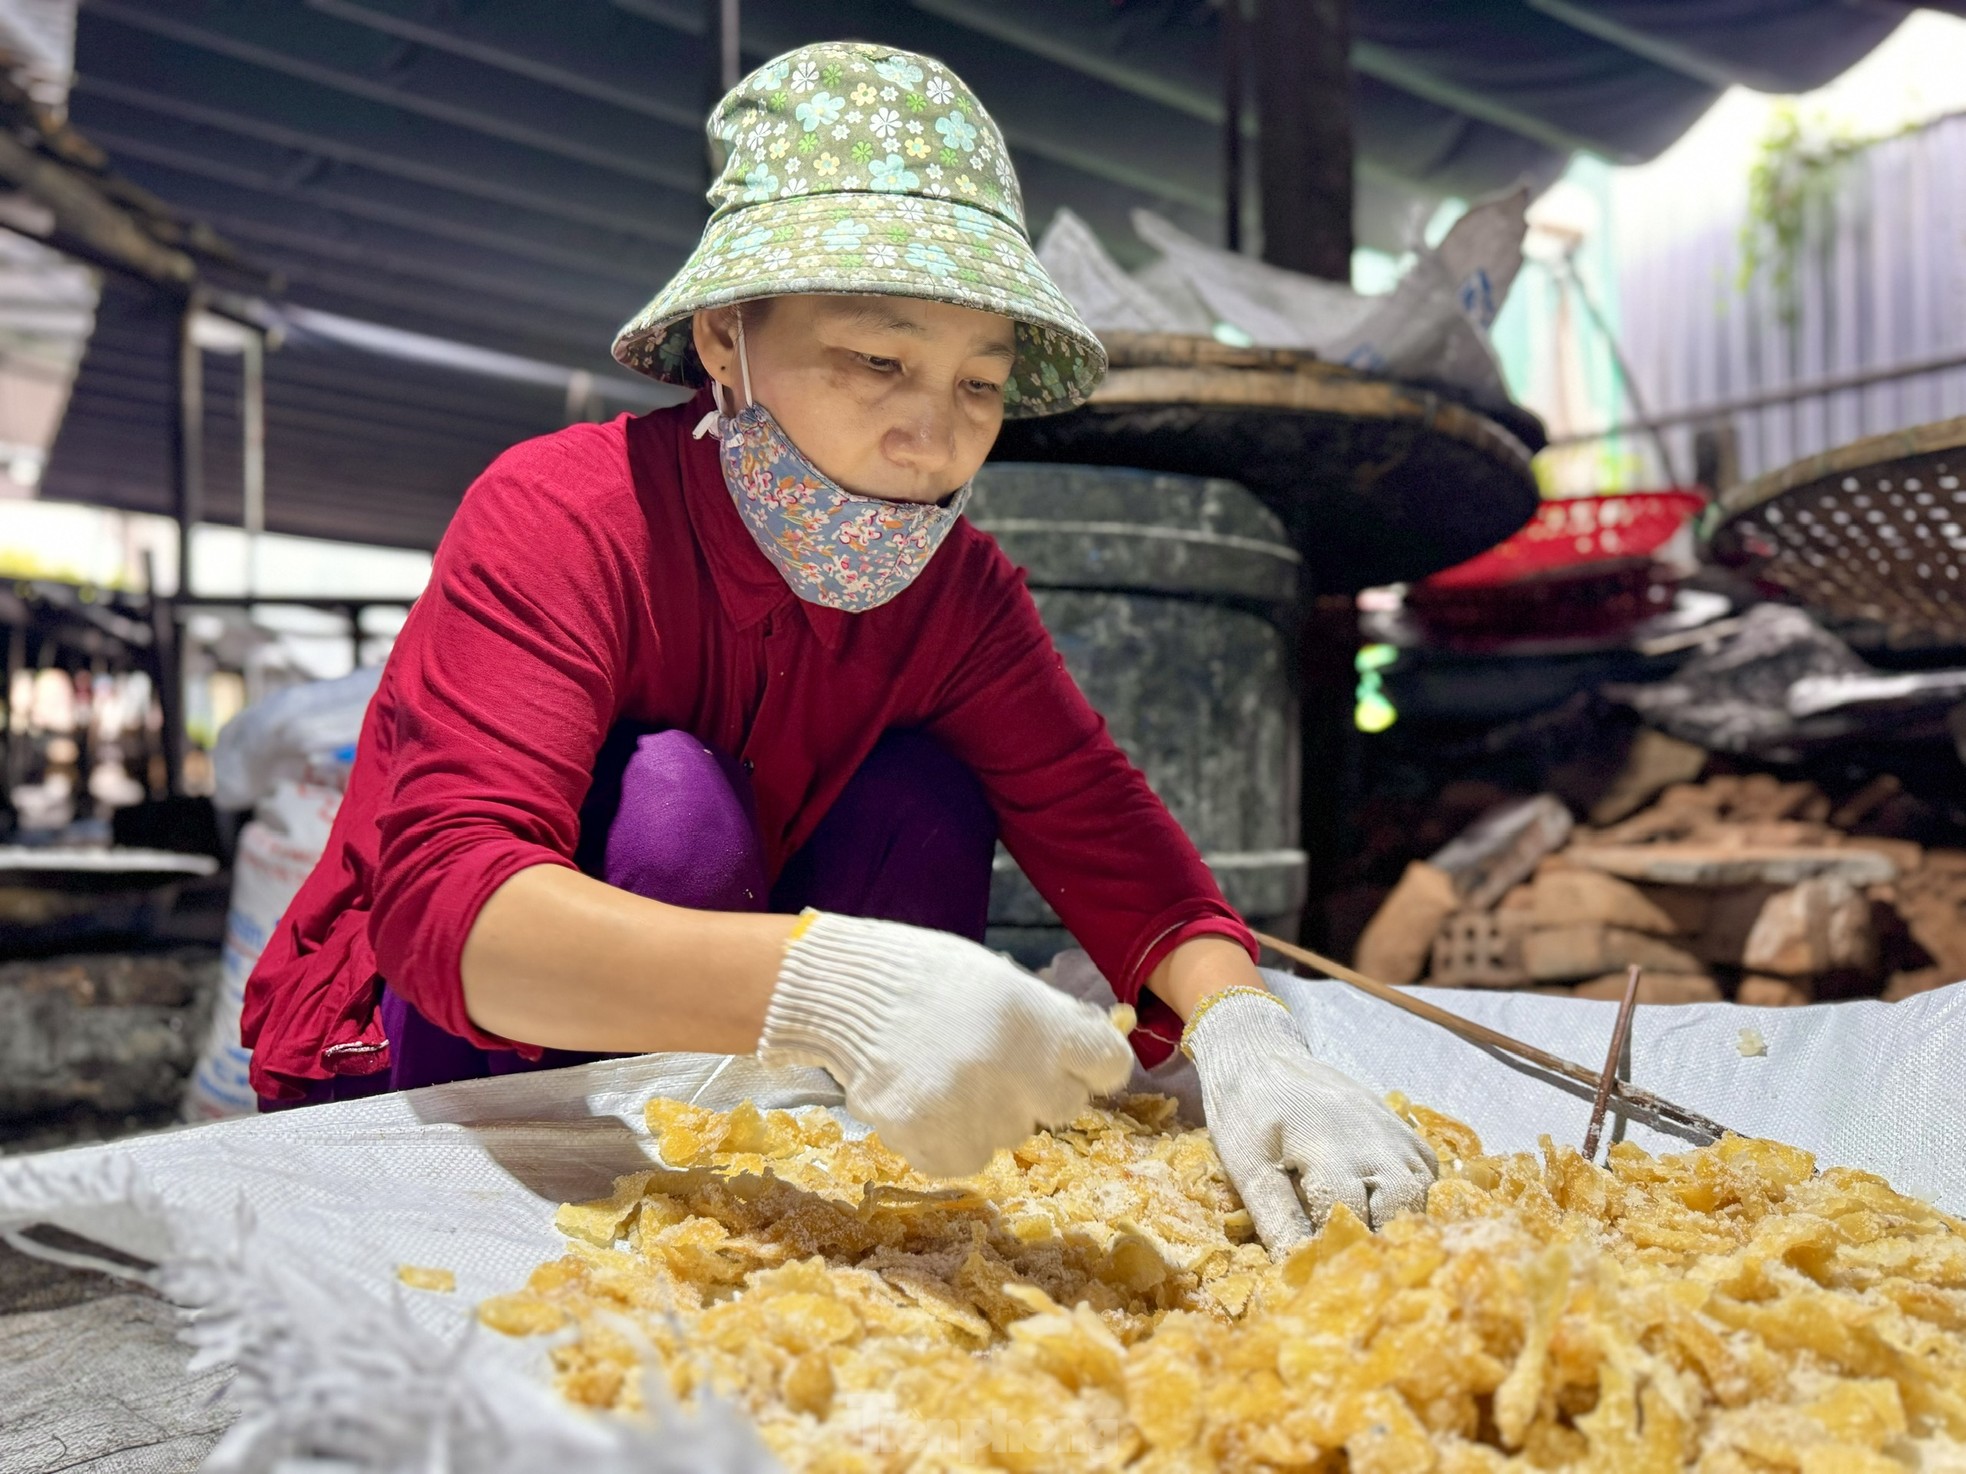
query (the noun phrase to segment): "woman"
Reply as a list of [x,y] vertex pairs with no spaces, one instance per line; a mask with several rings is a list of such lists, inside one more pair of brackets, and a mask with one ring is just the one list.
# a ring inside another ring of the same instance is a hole
[[1254,944],[1190,844],[1065,674],[1015,568],[960,513],[1005,414],[1051,413],[1083,402],[1105,370],[1104,352],[1031,254],[1016,180],[997,129],[958,77],[930,58],[843,42],[809,46],[762,67],[721,102],[708,127],[727,159],[696,254],[614,344],[620,361],[666,382],[701,386],[690,404],[604,425],[578,425],[507,451],[467,492],[373,701],[330,847],[268,945],[249,985],[243,1033],[265,1108],[569,1062],[587,1052],[720,1051],[827,1068],[853,1110],[924,1171],[956,1175],[1127,1079],[1131,1055],[1105,1020],[980,945],[998,835],[1125,999],[1139,1002],[1141,1057],[1192,1054],[1218,1149],[1266,1244],[1282,1250],[1342,1200],[1371,1224],[1421,1203],[1435,1165],[1424,1144],[1365,1090],[1315,1061],[1253,965]]

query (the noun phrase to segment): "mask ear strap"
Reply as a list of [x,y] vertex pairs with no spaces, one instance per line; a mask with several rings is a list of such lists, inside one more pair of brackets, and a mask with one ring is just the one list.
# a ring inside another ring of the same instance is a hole
[[742,317],[741,307],[736,309],[736,340],[745,400],[745,408],[749,408],[755,401],[749,376],[748,365]]
[[[726,402],[726,390],[721,381],[712,377],[711,385],[716,411],[705,415],[693,430],[693,438],[701,439],[706,433],[721,440],[719,421],[734,416]],[[736,316],[736,333],[738,354],[747,407],[752,401],[752,395],[743,332],[741,309],[734,309]]]

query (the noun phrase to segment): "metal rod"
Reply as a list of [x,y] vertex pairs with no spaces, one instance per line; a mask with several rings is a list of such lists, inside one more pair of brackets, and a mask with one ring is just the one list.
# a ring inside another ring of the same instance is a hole
[[740,34],[741,30],[741,0],[720,0],[719,21],[719,34],[722,88],[726,93],[735,88],[742,79]]
[[20,706],[17,695],[19,680],[26,668],[27,613],[23,612],[22,621],[10,630],[6,663],[6,726],[4,734],[4,762],[0,762],[0,805],[10,802],[13,789],[18,785],[17,773],[27,725],[26,710]]
[[257,593],[260,544],[265,528],[265,455],[264,336],[258,331],[250,328],[243,334],[241,402],[242,432],[242,518],[246,539],[245,594],[250,598]]
[[[1548,1072],[1594,1089],[1600,1077],[1599,1073],[1438,1007],[1303,948],[1258,932],[1255,937],[1262,945],[1283,956],[1349,984],[1400,1009],[1434,1023],[1471,1042],[1508,1053]],[[1613,1081],[1613,1098],[1647,1113],[1719,1140],[1729,1129],[1707,1117],[1623,1081]]]
[[200,308],[195,297],[186,304],[179,321],[179,341],[174,378],[174,461],[173,512],[178,523],[179,564],[176,597],[182,602],[193,594],[192,551],[194,529],[203,514],[204,464],[204,404],[202,376],[202,352],[194,337],[194,323]]
[[1243,153],[1244,0],[1221,0],[1220,37],[1224,118],[1223,131],[1224,247],[1236,254],[1242,250]]
[[1663,414],[1615,424],[1603,430],[1559,436],[1549,440],[1550,447],[1589,443],[1619,435],[1642,433],[1679,425],[1694,424],[1731,414],[1780,406],[1803,400],[1917,376],[1966,368],[1966,354],[1953,354],[1877,369],[1858,371]]
[[[1621,342],[1602,313],[1577,267],[1574,246],[1562,258],[1564,276],[1575,289],[1580,302],[1607,345],[1632,408],[1640,421],[1649,421],[1650,417],[1636,378],[1623,351]],[[1679,478],[1662,432],[1655,424],[1648,432],[1668,483],[1675,486],[1684,484]]]
[[1641,967],[1634,963],[1629,969],[1625,989],[1616,1018],[1604,1068],[1598,1082],[1582,1151],[1586,1161],[1595,1161],[1605,1116],[1618,1075],[1618,1069],[1629,1039],[1641,975]]
[[183,793],[183,763],[185,740],[182,661],[176,610],[172,602],[158,595],[154,556],[147,548],[141,555],[152,626],[152,674],[160,716],[160,743],[164,760],[166,796],[178,796]]

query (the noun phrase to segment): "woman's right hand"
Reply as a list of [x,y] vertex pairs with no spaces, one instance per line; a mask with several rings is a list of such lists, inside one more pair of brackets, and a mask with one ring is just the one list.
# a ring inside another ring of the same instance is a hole
[[757,1049],[763,1063],[821,1065],[841,1083],[849,1110],[920,1171],[940,1177],[980,1172],[995,1150],[1014,1145],[1040,1126],[1066,1123],[1093,1097],[1119,1089],[1129,1077],[1134,1056],[1124,1038],[1098,1008],[1068,997],[980,945],[943,932],[828,913],[810,913],[788,943]]

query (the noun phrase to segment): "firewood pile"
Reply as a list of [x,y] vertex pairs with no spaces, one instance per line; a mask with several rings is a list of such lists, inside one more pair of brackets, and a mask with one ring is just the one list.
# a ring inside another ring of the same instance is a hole
[[1607,822],[1601,806],[1584,825],[1548,794],[1492,812],[1428,861],[1413,862],[1367,928],[1356,951],[1357,969],[1386,982],[1538,991],[1592,998],[1621,997],[1628,967],[1643,967],[1640,1000],[1655,1003],[1722,1001],[1771,1006],[1877,995],[1891,1001],[1966,978],[1966,851],[1852,833],[1895,786],[1885,779],[1836,807],[1814,784],[1751,773],[1669,784],[1636,813]]

